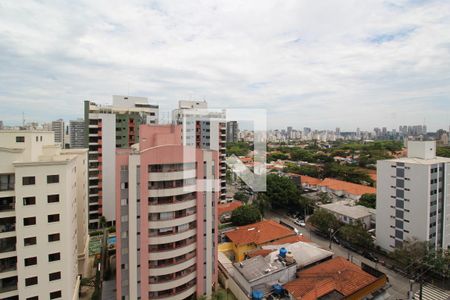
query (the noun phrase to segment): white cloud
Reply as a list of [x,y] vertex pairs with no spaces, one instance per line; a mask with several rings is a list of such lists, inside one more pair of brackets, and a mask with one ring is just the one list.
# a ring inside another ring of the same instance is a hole
[[446,1],[367,1],[345,0],[340,1],[106,1],[5,1],[0,4],[0,109],[0,119],[19,121],[22,110],[32,119],[74,118],[82,115],[82,101],[86,99],[109,103],[112,94],[129,94],[149,97],[167,110],[173,108],[180,98],[206,98],[212,106],[268,108],[271,127],[288,126],[330,128],[337,126],[348,129],[420,123],[425,117],[430,128],[448,127],[450,102],[450,3]]

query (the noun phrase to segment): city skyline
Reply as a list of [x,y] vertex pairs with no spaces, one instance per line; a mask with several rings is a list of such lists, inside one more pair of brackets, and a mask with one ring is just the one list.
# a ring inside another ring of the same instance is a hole
[[23,111],[28,119],[37,121],[76,118],[82,116],[82,102],[87,99],[107,104],[112,93],[147,97],[164,111],[169,111],[182,99],[206,99],[211,107],[238,108],[268,108],[269,128],[301,127],[328,128],[340,127],[344,130],[358,126],[365,129],[383,126],[394,128],[404,124],[420,124],[425,119],[429,129],[448,128],[450,101],[449,71],[450,5],[447,1],[373,1],[360,5],[354,1],[322,4],[303,1],[285,2],[281,5],[270,2],[224,3],[137,2],[121,3],[111,7],[108,3],[70,2],[55,4],[32,2],[8,2],[2,4],[0,27],[0,57],[2,64],[0,91],[0,109],[9,113],[1,117],[7,123],[21,123]]

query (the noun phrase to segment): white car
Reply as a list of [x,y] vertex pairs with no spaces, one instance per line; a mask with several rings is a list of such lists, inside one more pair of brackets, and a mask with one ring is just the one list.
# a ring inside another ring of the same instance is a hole
[[305,227],[306,225],[304,220],[296,219],[294,222],[295,224],[301,226],[301,227]]

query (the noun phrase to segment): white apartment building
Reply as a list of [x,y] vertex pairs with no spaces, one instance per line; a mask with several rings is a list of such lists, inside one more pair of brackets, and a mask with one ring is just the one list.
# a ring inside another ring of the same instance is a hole
[[390,251],[397,247],[401,247],[405,240],[414,238],[423,241],[429,241],[437,248],[450,248],[450,158],[436,157],[436,141],[408,141],[408,156],[404,158],[377,161],[377,197],[376,220],[376,232],[377,244],[385,250]]
[[193,146],[200,149],[211,150],[219,151],[220,164],[219,168],[221,184],[220,186],[221,190],[220,199],[225,201],[226,195],[226,150],[227,132],[225,111],[216,109],[208,109],[207,101],[198,101],[180,100],[178,109],[173,110],[172,115],[173,124],[182,125],[182,143],[186,146]]
[[89,229],[95,229],[99,227],[99,220],[101,216],[105,217],[108,223],[112,225],[115,221],[115,206],[114,202],[115,196],[115,156],[116,148],[127,148],[134,144],[139,142],[139,126],[142,124],[158,124],[159,106],[149,104],[147,98],[143,97],[119,96],[113,96],[113,101],[112,105],[100,105],[90,101],[85,101],[84,114],[85,112],[85,147],[89,149]]
[[0,132],[0,298],[9,300],[18,299],[78,299],[80,279],[79,275],[84,273],[86,264],[88,247],[87,220],[87,150],[62,150],[59,144],[55,144],[53,131],[32,131],[6,130]]

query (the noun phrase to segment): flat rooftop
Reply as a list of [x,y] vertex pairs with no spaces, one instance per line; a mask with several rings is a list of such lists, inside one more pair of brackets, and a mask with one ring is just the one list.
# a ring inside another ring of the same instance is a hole
[[239,263],[234,263],[234,266],[237,271],[242,274],[245,279],[249,282],[252,282],[264,277],[270,275],[286,268],[281,262],[277,261],[270,263],[265,260],[262,256],[255,256],[255,257],[245,260]]
[[417,164],[428,165],[442,163],[450,163],[450,158],[442,157],[437,157],[430,159],[413,158],[405,157],[403,158],[389,159],[384,161],[394,162],[392,163],[397,162],[404,163]]
[[352,206],[348,204],[350,203],[346,201],[338,201],[338,202],[327,204],[320,205],[321,208],[325,209],[344,216],[347,216],[353,219],[358,219],[366,217],[371,215],[369,208],[360,205],[356,205]]

